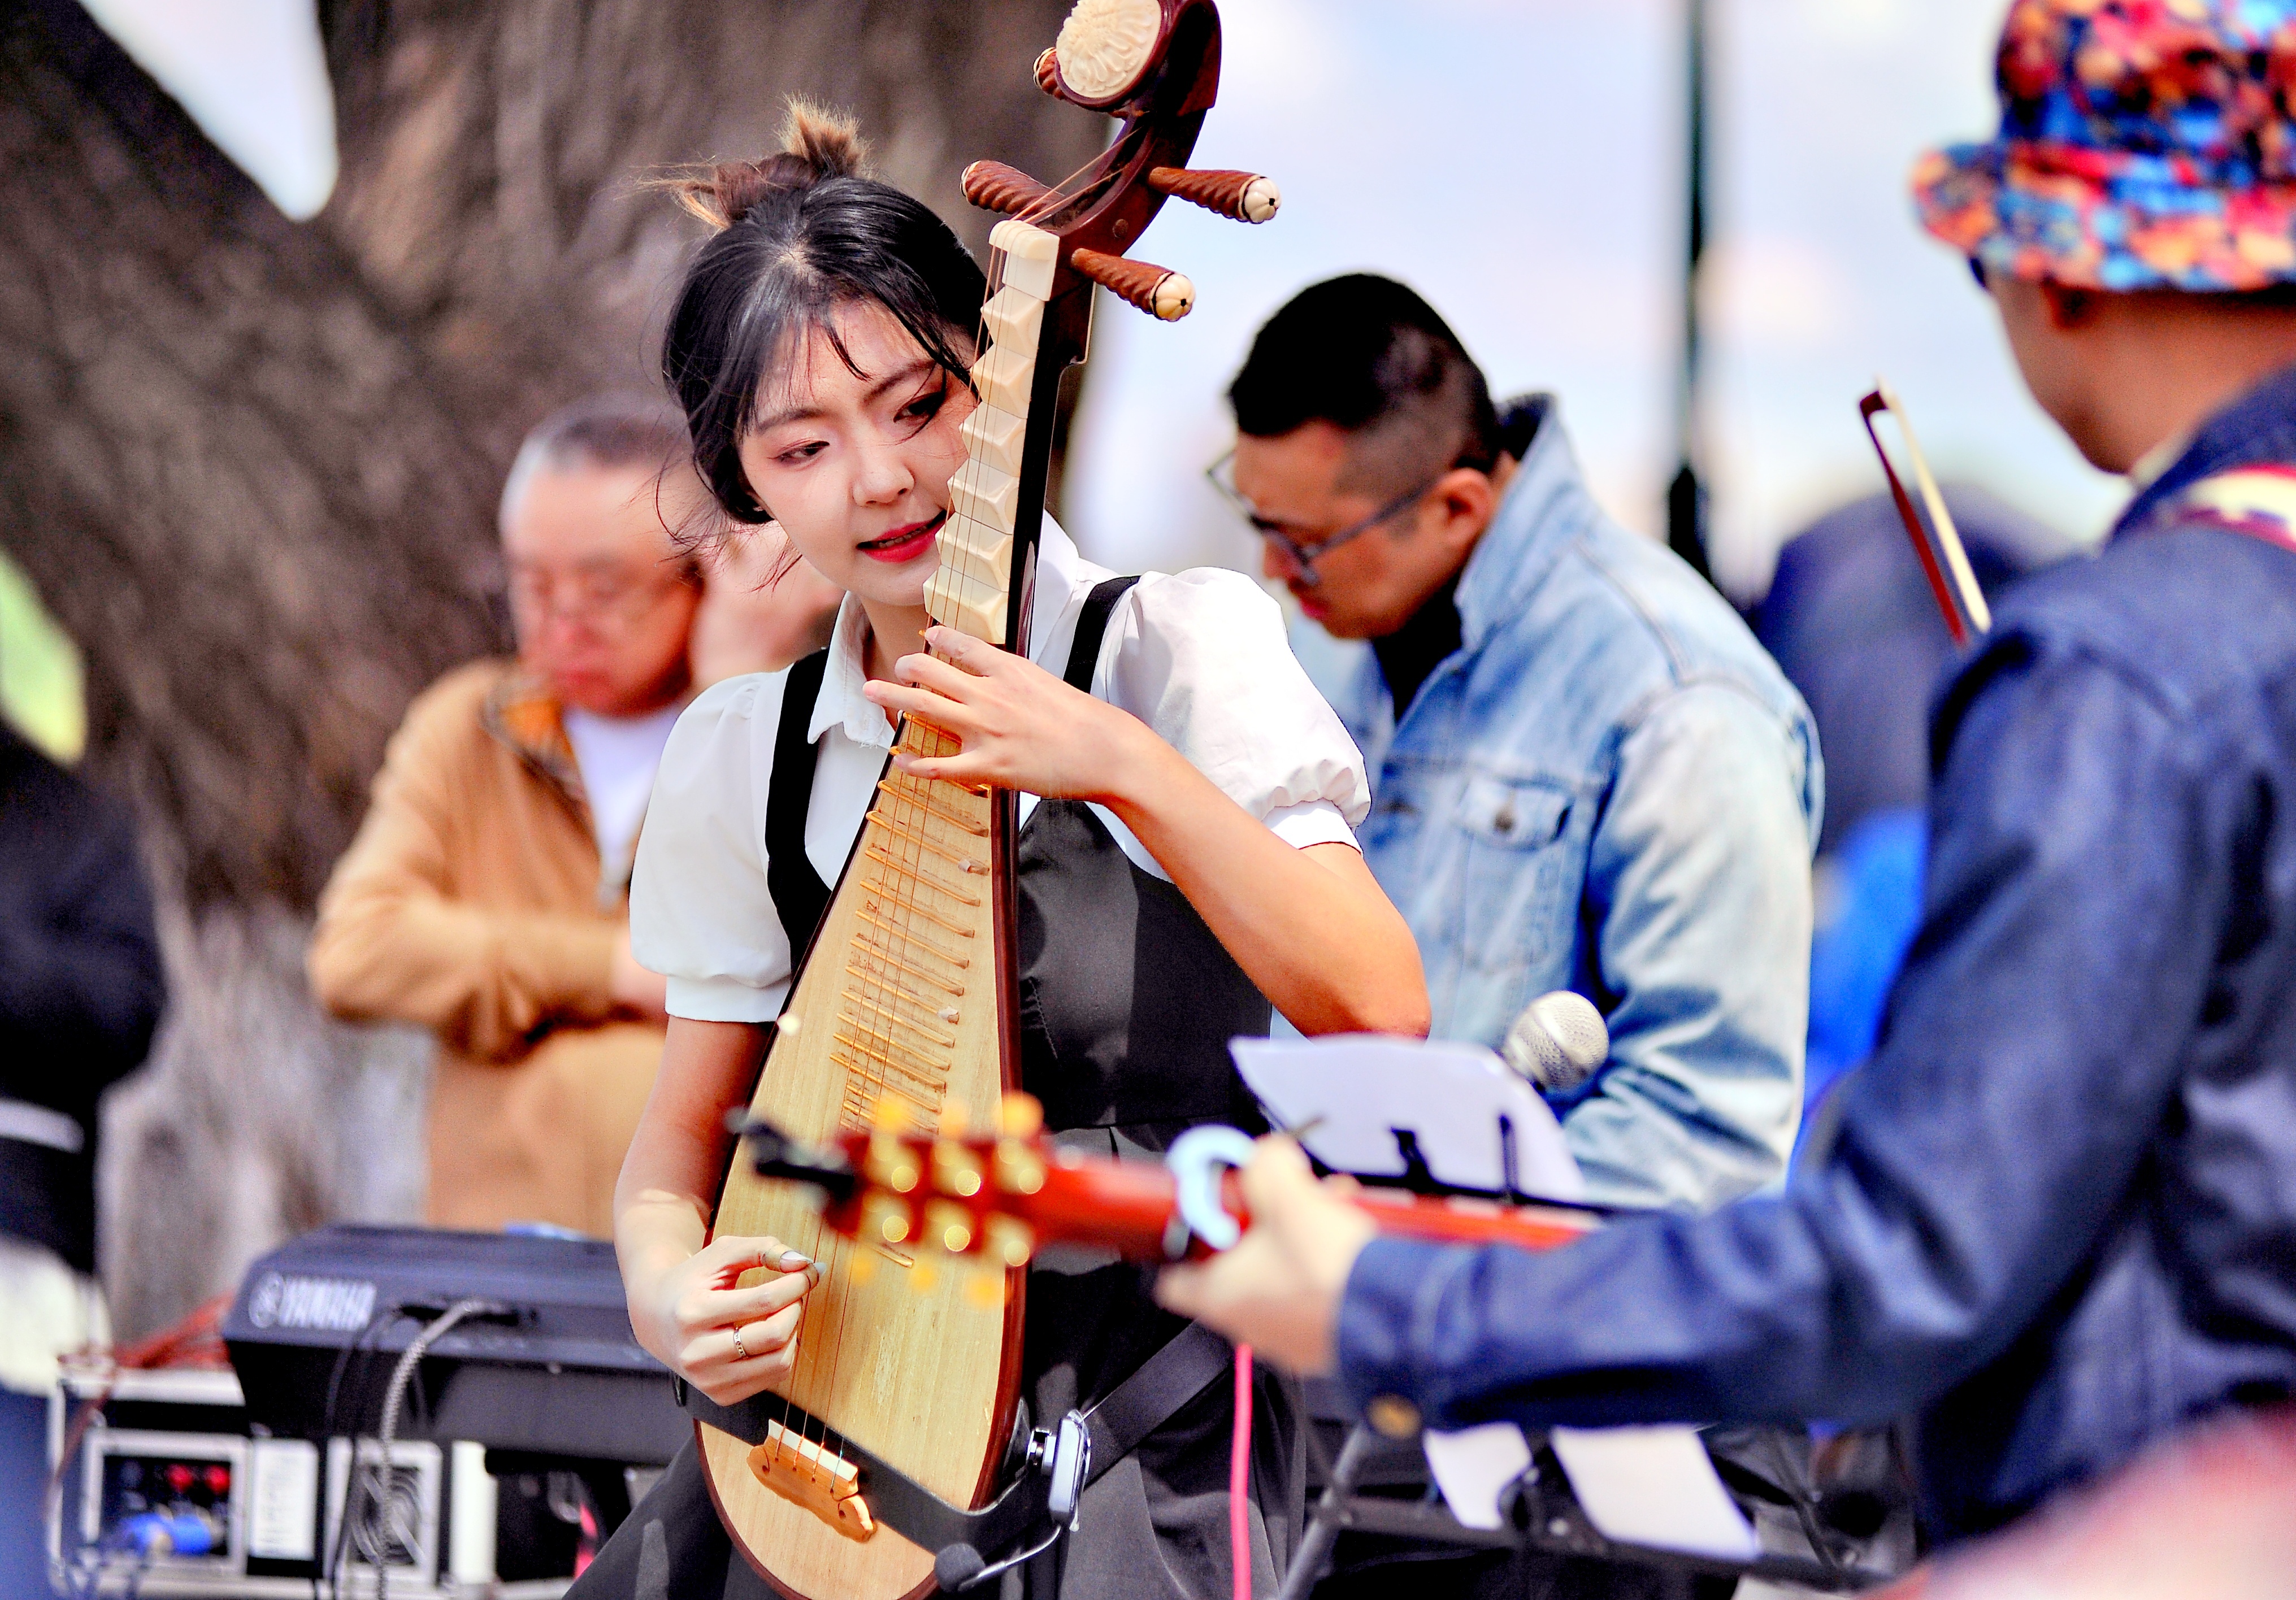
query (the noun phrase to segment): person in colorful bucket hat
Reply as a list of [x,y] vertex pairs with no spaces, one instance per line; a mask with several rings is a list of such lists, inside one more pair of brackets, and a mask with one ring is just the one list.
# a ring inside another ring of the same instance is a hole
[[1923,224],[1988,273],[2120,294],[2167,289],[2202,294],[2265,290],[2296,277],[2296,121],[2288,97],[2296,86],[2296,4],[2284,0],[2223,4],[2204,0],[2028,0],[2013,10],[1998,61],[2004,125],[1992,143],[1953,147],[1925,158],[1915,177]]
[[1296,1150],[1271,1141],[1244,1179],[1254,1228],[1234,1252],[1166,1275],[1165,1302],[1300,1369],[1335,1371],[1357,1407],[1385,1429],[1878,1420],[1914,1413],[1916,1468],[1931,1530],[1948,1543],[1997,1528],[2206,1419],[2286,1405],[2296,1384],[2296,0],[2020,0],[2000,50],[2001,135],[1924,160],[1915,189],[1929,229],[1976,263],[2033,394],[2095,464],[2131,477],[2138,492],[2103,552],[2027,578],[2004,603],[1989,636],[1948,668],[1933,706],[1929,878],[1922,922],[1874,1057],[1849,1081],[1833,1152],[1787,1189],[1706,1217],[1628,1218],[1552,1253],[1439,1247],[1386,1237],[1313,1181]]

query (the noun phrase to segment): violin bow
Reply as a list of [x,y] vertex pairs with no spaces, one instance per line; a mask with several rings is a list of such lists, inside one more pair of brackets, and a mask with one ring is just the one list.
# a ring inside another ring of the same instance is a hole
[[[1880,381],[1860,403],[1861,419],[1888,480],[1892,498],[1956,649],[1965,647],[1991,630],[1989,606],[1971,568],[1961,538],[1927,463],[1904,407],[1886,383]],[[1895,467],[1875,426],[1875,416],[1886,412],[1895,418],[1929,519],[1924,525]]]

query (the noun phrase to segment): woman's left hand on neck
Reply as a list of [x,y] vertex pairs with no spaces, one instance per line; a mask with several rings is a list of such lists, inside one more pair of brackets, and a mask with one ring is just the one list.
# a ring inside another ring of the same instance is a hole
[[1382,891],[1353,844],[1326,842],[1296,849],[1238,804],[1143,721],[1077,690],[1026,659],[947,628],[934,628],[926,641],[944,657],[909,656],[898,662],[896,680],[866,686],[874,704],[944,729],[963,741],[960,754],[944,757],[894,756],[901,771],[972,786],[987,785],[1105,805],[1150,853],[1254,984],[1304,1033],[1375,1032],[1424,1035],[1430,1006],[1418,952],[1407,926]]
[[866,688],[870,698],[888,711],[938,726],[963,741],[961,755],[935,758],[895,755],[896,765],[904,771],[971,786],[988,784],[1049,797],[1072,798],[1118,804],[1137,777],[1169,748],[1132,715],[1078,690],[1025,658],[944,626],[925,633],[923,641],[935,654],[917,653],[900,657],[890,680],[873,680]]

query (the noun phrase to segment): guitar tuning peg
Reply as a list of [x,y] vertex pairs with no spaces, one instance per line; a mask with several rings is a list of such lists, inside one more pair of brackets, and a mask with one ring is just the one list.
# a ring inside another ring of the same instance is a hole
[[983,1177],[981,1158],[972,1149],[958,1140],[944,1139],[934,1144],[931,1160],[932,1188],[939,1194],[969,1199],[981,1190]]
[[1044,1120],[1042,1104],[1032,1096],[1018,1091],[1005,1094],[1002,1098],[999,1110],[1000,1131],[1007,1137],[1024,1139],[1033,1139],[1042,1131]]
[[1181,199],[1230,218],[1257,224],[1271,219],[1282,205],[1280,189],[1274,180],[1263,175],[1236,170],[1201,170],[1157,166],[1146,173],[1147,186],[1170,197]]
[[1034,1254],[1035,1240],[1033,1232],[1026,1223],[1010,1216],[992,1215],[984,1225],[984,1243],[987,1253],[1005,1269],[1017,1269],[1026,1266]]
[[863,1237],[871,1243],[898,1245],[908,1239],[912,1232],[912,1222],[907,1206],[891,1195],[880,1195],[872,1197],[863,1210]]
[[1183,274],[1151,264],[1080,247],[1071,253],[1070,262],[1078,273],[1129,303],[1163,321],[1177,321],[1192,311],[1195,297],[1192,282]]
[[911,1147],[895,1134],[882,1131],[871,1137],[864,1165],[865,1176],[880,1187],[905,1194],[914,1188],[920,1178],[919,1163]]
[[955,1203],[944,1200],[931,1202],[926,1206],[920,1238],[921,1244],[957,1256],[972,1250],[974,1241],[974,1220],[970,1212]]

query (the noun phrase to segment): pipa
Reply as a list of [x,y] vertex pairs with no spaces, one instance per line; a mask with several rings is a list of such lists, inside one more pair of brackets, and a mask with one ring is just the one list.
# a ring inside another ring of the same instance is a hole
[[[926,604],[935,620],[999,646],[1023,651],[1058,387],[1065,368],[1084,359],[1096,286],[1168,322],[1187,314],[1194,290],[1184,276],[1128,257],[1168,195],[1246,221],[1264,221],[1278,204],[1275,184],[1253,173],[1191,171],[1185,165],[1218,87],[1220,23],[1212,0],[1081,0],[1034,70],[1046,93],[1120,121],[1108,151],[1075,177],[1050,187],[997,162],[976,162],[963,176],[967,199],[1007,217],[995,228],[972,383],[981,403],[961,427],[968,458],[955,476]],[[1025,1254],[1004,1261],[1001,1279],[945,1269],[907,1237],[852,1238],[830,1230],[805,1196],[734,1163],[713,1224],[734,1235],[771,1235],[815,1254],[824,1275],[807,1302],[795,1370],[777,1392],[787,1413],[755,1443],[697,1422],[711,1493],[734,1543],[779,1591],[808,1600],[891,1600],[931,1590],[933,1557],[873,1515],[854,1445],[957,1506],[982,1506],[999,1485],[1013,1433],[1021,1365]],[[812,1141],[857,1130],[995,1125],[1004,1094],[1019,1086],[1020,1024],[1015,990],[1014,796],[902,776],[889,766],[827,912],[798,969],[750,1106],[750,1114]],[[929,756],[955,751],[949,737],[913,721],[898,731],[897,749]]]

